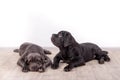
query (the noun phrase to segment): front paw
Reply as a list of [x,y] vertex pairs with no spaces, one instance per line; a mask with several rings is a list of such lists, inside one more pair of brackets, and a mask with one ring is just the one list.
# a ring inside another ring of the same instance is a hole
[[60,66],[56,64],[52,64],[51,67],[52,69],[56,69]]
[[22,72],[28,72],[30,70],[26,67],[23,67],[22,70]]
[[45,68],[42,68],[40,69],[39,70],[40,73],[45,72]]
[[64,70],[66,72],[68,72],[72,70],[72,69],[69,65],[65,67]]

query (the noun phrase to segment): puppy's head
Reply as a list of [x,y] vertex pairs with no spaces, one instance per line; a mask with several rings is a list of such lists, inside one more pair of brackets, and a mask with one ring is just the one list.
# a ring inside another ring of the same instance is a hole
[[74,43],[75,43],[75,39],[73,37],[70,32],[65,31],[61,31],[56,34],[52,34],[51,40],[54,45],[58,47],[66,47]]
[[43,64],[43,60],[42,56],[38,53],[33,53],[29,54],[26,58],[26,62],[30,71],[40,71],[38,70],[42,69]]

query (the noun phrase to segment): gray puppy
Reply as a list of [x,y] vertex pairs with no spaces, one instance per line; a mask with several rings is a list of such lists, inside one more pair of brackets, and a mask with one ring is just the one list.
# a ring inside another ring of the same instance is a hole
[[39,46],[35,44],[29,43],[23,43],[20,47],[19,49],[15,49],[14,52],[18,52],[21,57],[20,58],[17,63],[18,65],[22,67],[22,70],[23,72],[34,71],[44,72],[46,68],[50,65],[51,65],[51,61],[50,58],[45,55],[46,54],[51,54],[51,52],[47,50],[46,50]]

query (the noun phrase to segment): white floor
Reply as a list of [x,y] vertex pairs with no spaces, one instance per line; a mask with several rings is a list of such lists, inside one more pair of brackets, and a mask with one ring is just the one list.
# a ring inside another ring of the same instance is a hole
[[[18,54],[13,52],[13,48],[0,48],[0,80],[120,80],[120,48],[104,48],[104,49],[109,51],[109,55],[111,58],[111,62],[106,62],[106,63],[102,65],[98,64],[98,62],[96,61],[91,61],[89,62],[84,66],[79,67],[75,68],[70,72],[64,72],[63,69],[64,68],[66,64],[61,63],[59,69],[55,70],[53,70],[49,67],[50,68],[47,68],[46,72],[42,73],[36,72],[32,72],[24,73],[22,72],[20,67],[19,66],[18,67],[16,63],[19,57],[19,55]],[[56,48],[47,48],[47,49],[52,51],[52,55],[48,55],[52,60],[53,58],[58,51],[58,49]]]

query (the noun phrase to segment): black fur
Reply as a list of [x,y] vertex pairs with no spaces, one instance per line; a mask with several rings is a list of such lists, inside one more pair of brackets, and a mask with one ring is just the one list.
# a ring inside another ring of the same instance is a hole
[[95,44],[91,43],[86,43],[78,44],[74,38],[71,34],[72,33],[70,33],[66,31],[61,31],[57,34],[53,34],[51,38],[52,43],[59,48],[60,52],[54,57],[53,63],[51,67],[54,69],[56,69],[60,66],[59,65],[60,60],[64,60],[62,61],[65,62],[68,64],[64,69],[64,71],[69,71],[73,69],[75,67],[81,66],[86,64],[84,63],[86,62],[94,59],[98,60],[99,63],[102,64],[105,62],[103,61],[110,61],[110,59],[107,54],[108,53],[107,51],[103,51],[100,47]]

